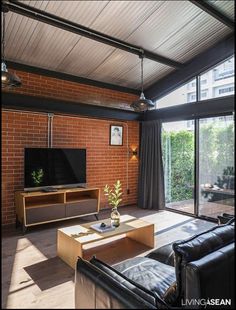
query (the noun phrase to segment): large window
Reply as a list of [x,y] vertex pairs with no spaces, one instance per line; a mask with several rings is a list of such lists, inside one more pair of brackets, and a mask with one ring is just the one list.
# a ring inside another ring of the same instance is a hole
[[231,57],[231,58],[222,63],[214,68],[208,71],[201,75],[200,76],[200,100],[204,100],[207,99],[220,97],[224,96],[233,95],[234,93],[234,57]]
[[[213,117],[199,118],[187,120],[181,120],[173,122],[166,122],[162,119],[163,124],[162,135],[162,144],[164,168],[165,194],[166,207],[175,210],[182,211],[200,216],[214,218],[223,213],[227,213],[234,214],[234,134],[234,117],[231,115],[216,115]],[[234,56],[200,75],[186,84],[164,97],[157,101],[156,108],[164,108],[186,103],[196,102],[197,100],[206,100],[225,96],[234,95]],[[203,102],[199,107],[204,107]],[[197,93],[201,97],[198,99]]]
[[190,120],[191,121],[184,121],[165,123],[163,124],[162,139],[162,144],[164,168],[165,192],[166,207],[173,209],[190,213],[194,213],[194,121]]
[[[199,77],[199,90],[200,96],[199,100],[203,100],[225,96],[232,95],[234,94],[234,56],[224,62],[208,71],[203,73]],[[159,109],[189,103],[196,102],[197,98],[197,87],[196,78],[192,79],[192,80],[165,96],[155,102],[155,108]]]
[[187,103],[196,101],[196,79],[193,79],[184,85],[180,87],[166,96],[156,101],[155,105],[156,109],[164,108]]
[[234,164],[234,123],[233,116],[222,116],[211,118],[201,119],[199,122],[199,215],[201,215],[215,218],[222,213],[234,214],[234,183],[235,179]]

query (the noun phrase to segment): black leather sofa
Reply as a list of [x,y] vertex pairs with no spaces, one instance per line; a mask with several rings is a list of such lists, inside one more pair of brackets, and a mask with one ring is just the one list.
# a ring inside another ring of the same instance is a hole
[[227,223],[227,224],[216,226],[207,231],[194,236],[188,239],[174,242],[172,245],[168,245],[152,252],[146,257],[137,257],[127,260],[112,267],[94,257],[89,262],[78,257],[75,280],[75,309],[152,309],[185,308],[189,309],[206,308],[234,308],[234,218]]

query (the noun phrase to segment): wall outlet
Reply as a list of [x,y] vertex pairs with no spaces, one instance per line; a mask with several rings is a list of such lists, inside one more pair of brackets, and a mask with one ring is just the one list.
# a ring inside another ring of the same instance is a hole
[[127,194],[130,194],[130,190],[128,188],[127,190]]

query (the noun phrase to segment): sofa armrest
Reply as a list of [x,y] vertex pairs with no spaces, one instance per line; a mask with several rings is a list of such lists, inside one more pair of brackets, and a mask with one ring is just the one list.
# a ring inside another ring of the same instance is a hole
[[173,249],[172,246],[173,242],[169,244],[165,245],[149,253],[146,257],[156,260],[160,262],[174,267],[175,265],[175,254]]
[[224,224],[228,223],[226,224],[231,224],[234,220],[235,216],[230,214],[224,213],[223,214],[218,216],[217,219],[218,217],[218,224],[220,225]]
[[196,261],[191,262],[187,264],[184,273],[183,279],[184,291],[183,301],[186,305],[186,300],[190,301],[194,299],[222,299],[226,300],[227,299],[231,301],[230,309],[234,303],[234,243],[232,243],[214,252],[209,254],[202,258]]
[[75,277],[75,309],[156,309],[156,307],[149,303],[145,301],[145,300],[116,281],[111,277],[94,266],[89,262],[79,258],[77,262]]

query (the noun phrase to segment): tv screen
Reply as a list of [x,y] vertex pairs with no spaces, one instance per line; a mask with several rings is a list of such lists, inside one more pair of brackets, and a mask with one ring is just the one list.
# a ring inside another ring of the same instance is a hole
[[86,182],[86,149],[76,149],[42,148],[25,148],[24,165],[25,163],[25,172],[24,170],[25,178],[24,187],[25,189],[41,187],[55,187],[57,186],[62,187],[68,185],[84,185]]

